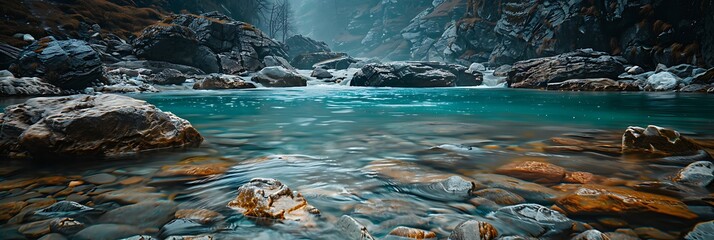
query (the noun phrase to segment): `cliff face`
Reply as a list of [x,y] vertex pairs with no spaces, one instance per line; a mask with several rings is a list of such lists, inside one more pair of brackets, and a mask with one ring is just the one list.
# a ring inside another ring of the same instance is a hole
[[[342,13],[344,9],[352,9],[351,14],[338,14],[350,21],[330,22],[341,26],[329,28],[313,28],[304,33],[326,41],[338,51],[346,51],[358,56],[375,57],[385,57],[391,60],[425,60],[463,62],[489,62],[495,64],[505,64],[520,60],[558,54],[581,48],[591,48],[627,58],[630,62],[648,68],[654,68],[658,62],[669,66],[684,63],[712,67],[712,38],[712,0],[675,1],[655,0],[424,0],[401,1],[397,0],[372,1],[343,5],[332,5],[332,11],[319,11]],[[297,18],[298,25],[315,20],[315,16],[305,15],[303,19]],[[324,35],[321,30],[339,33],[332,35]],[[307,2],[330,2],[327,0],[308,0]]]

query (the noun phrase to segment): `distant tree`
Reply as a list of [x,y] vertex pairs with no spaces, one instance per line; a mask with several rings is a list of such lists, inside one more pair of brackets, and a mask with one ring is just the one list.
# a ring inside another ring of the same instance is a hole
[[294,25],[292,22],[293,15],[291,6],[289,0],[275,0],[272,4],[269,12],[267,25],[268,27],[268,33],[270,37],[277,38],[281,37],[282,41],[284,42],[294,30]]

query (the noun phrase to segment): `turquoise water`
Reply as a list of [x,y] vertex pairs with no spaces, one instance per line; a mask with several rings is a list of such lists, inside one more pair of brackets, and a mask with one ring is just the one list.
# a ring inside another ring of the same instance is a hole
[[[570,136],[605,140],[617,145],[621,133],[629,126],[657,125],[676,129],[691,137],[714,138],[714,115],[711,111],[714,95],[666,93],[620,93],[550,92],[529,90],[462,88],[436,89],[385,89],[315,86],[304,88],[276,89],[259,89],[243,91],[170,91],[162,93],[129,95],[147,101],[190,121],[207,140],[199,149],[148,154],[134,161],[114,162],[67,168],[54,166],[26,171],[20,175],[43,174],[84,175],[95,172],[131,173],[138,175],[195,156],[220,158],[233,163],[228,173],[207,178],[159,184],[158,191],[174,195],[182,208],[204,208],[214,210],[226,216],[225,221],[200,230],[218,235],[268,239],[340,239],[334,224],[342,214],[352,215],[365,224],[374,236],[383,237],[396,226],[410,226],[434,231],[444,239],[455,225],[466,219],[483,219],[489,212],[472,206],[467,200],[433,195],[412,182],[427,179],[422,173],[453,174],[468,177],[476,173],[488,173],[514,159],[539,158],[564,167],[571,171],[586,171],[599,175],[633,181],[664,179],[677,171],[678,167],[659,166],[601,154],[585,153],[547,153],[538,148],[553,137]],[[276,178],[291,188],[304,194],[307,200],[323,213],[314,226],[308,227],[287,223],[265,225],[246,218],[225,207],[226,203],[234,198],[238,187],[255,177]],[[628,227],[655,227],[676,233],[686,231],[690,223],[673,227],[654,221],[645,221]],[[402,166],[414,175],[398,172]],[[383,172],[377,165],[394,167]],[[585,222],[597,220],[573,218]],[[510,228],[500,224],[501,230]]]

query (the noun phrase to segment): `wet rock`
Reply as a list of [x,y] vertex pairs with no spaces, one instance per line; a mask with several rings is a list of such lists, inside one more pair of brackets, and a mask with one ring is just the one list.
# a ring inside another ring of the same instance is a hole
[[349,240],[373,240],[375,239],[368,231],[366,227],[361,224],[355,219],[347,215],[343,215],[338,221],[336,225],[341,232],[343,237],[347,238]]
[[312,72],[311,76],[319,79],[326,79],[333,78],[333,76],[330,72],[325,69],[321,68],[317,68]]
[[557,206],[564,210],[568,215],[612,215],[641,216],[641,214],[660,216],[690,220],[694,219],[698,216],[691,212],[684,203],[674,198],[631,190],[623,188],[619,188],[594,185],[585,185],[572,193],[560,199],[556,202]]
[[498,209],[497,211],[493,213],[492,217],[507,224],[513,228],[519,229],[532,237],[558,236],[560,235],[567,234],[575,224],[575,222],[564,215],[558,212],[537,204],[521,204],[519,205],[509,206]]
[[12,202],[0,203],[0,222],[4,222],[10,219],[21,211],[24,207],[28,205],[28,203],[20,201],[16,202]]
[[465,67],[458,65],[451,65],[428,62],[392,62],[384,64],[368,64],[355,74],[351,82],[351,86],[390,87],[443,87],[466,86],[476,86],[481,84],[484,76],[480,73],[467,73]]
[[111,183],[115,182],[117,180],[116,176],[110,174],[104,173],[99,173],[101,174],[97,174],[89,176],[84,178],[85,181],[92,184],[99,185]]
[[563,177],[563,182],[570,183],[576,183],[583,184],[590,183],[596,180],[596,176],[594,174],[586,172],[566,172],[564,179]]
[[508,191],[502,189],[494,188],[490,188],[488,189],[484,189],[473,192],[474,195],[484,198],[488,199],[500,205],[514,205],[518,204],[525,203],[525,199],[518,195]]
[[42,236],[50,233],[50,223],[55,220],[53,219],[47,219],[49,220],[45,220],[29,223],[22,225],[18,228],[18,232],[30,238],[38,238]]
[[23,188],[31,185],[40,186],[45,186],[49,185],[53,186],[58,185],[63,185],[69,181],[67,177],[61,176],[49,176],[47,177],[36,178],[28,179],[22,179],[8,180],[0,182],[0,191],[5,191],[14,189],[19,188]]
[[332,59],[327,60],[319,62],[313,65],[313,67],[318,68],[328,69],[343,70],[347,69],[353,64],[358,62],[359,61],[351,57],[346,56],[348,57],[343,57]]
[[57,40],[52,37],[46,37],[28,46],[20,53],[18,61],[10,68],[16,76],[27,77],[41,77],[44,81],[63,89],[81,90],[91,86],[96,83],[101,82],[105,78],[104,74],[103,65],[98,53],[84,41],[72,39],[70,40]]
[[5,146],[0,155],[7,155],[13,152],[24,152],[35,158],[55,158],[83,156],[97,157],[136,153],[142,151],[175,147],[196,147],[204,140],[188,121],[158,109],[154,106],[143,101],[124,96],[110,94],[94,95],[75,95],[66,97],[34,98],[22,104],[7,107],[0,125],[4,130],[0,138],[0,146]]
[[710,161],[698,161],[700,162],[695,162],[689,165],[683,169],[677,174],[673,180],[676,182],[685,184],[693,186],[705,187],[709,185],[714,179],[714,164]]
[[495,173],[505,175],[539,183],[559,183],[565,175],[566,171],[564,168],[549,163],[532,161],[526,161],[524,162],[515,162],[502,166],[495,170]]
[[409,239],[436,239],[436,233],[433,232],[420,229],[413,228],[400,226],[392,230],[388,235],[386,239],[389,239],[390,236],[397,237],[399,237]]
[[39,240],[64,240],[68,239],[66,238],[61,234],[55,233],[51,233],[49,234],[42,236],[44,237],[39,238]]
[[491,240],[496,238],[499,234],[494,226],[486,222],[472,220],[468,220],[457,225],[450,235],[448,239],[451,240]]
[[597,230],[593,229],[592,229],[581,233],[572,238],[571,240],[610,240],[611,238],[605,234]]
[[196,221],[187,219],[176,219],[162,226],[158,235],[164,239],[169,236],[178,236],[191,235],[202,234],[211,232],[211,230]]
[[508,75],[508,71],[509,73],[512,68],[512,66],[510,65],[502,65],[500,66],[494,70],[493,75],[499,77],[507,77]]
[[136,235],[131,237],[120,239],[123,240],[158,240],[158,239],[151,237],[153,236],[145,235]]
[[632,75],[636,75],[644,73],[645,71],[642,67],[638,66],[632,66],[625,69],[625,70],[628,74]]
[[200,75],[205,74],[205,72],[197,68],[189,66],[160,61],[142,60],[137,60],[135,61],[124,61],[108,65],[108,68],[113,69],[123,68],[137,70],[143,69],[148,70],[155,73],[160,73],[166,69],[170,69],[177,70],[182,73],[192,75]]
[[643,239],[654,239],[669,240],[673,240],[678,239],[677,236],[671,235],[673,234],[666,233],[658,229],[650,227],[639,227],[634,229],[635,233],[637,233],[638,236]]
[[160,202],[141,202],[136,204],[120,207],[107,212],[99,218],[99,222],[106,223],[111,223],[132,225],[144,228],[159,228],[174,218],[175,213],[177,209],[176,203],[159,201]]
[[714,84],[714,68],[712,68],[703,73],[697,74],[693,79],[692,84]]
[[417,184],[409,191],[423,197],[439,200],[462,200],[467,198],[475,187],[473,182],[467,180],[460,176],[451,176],[446,179],[434,182]]
[[181,72],[179,70],[173,69],[164,69],[162,71],[150,78],[149,77],[150,82],[155,84],[162,85],[179,85],[183,84],[186,80],[186,75],[185,75]]
[[145,178],[138,176],[133,176],[135,177],[131,177],[121,180],[119,183],[119,184],[124,185],[132,185],[137,184],[141,182],[145,181]]
[[98,215],[104,213],[104,211],[92,208],[75,202],[67,201],[62,201],[55,203],[48,207],[35,211],[33,215],[37,217],[52,218],[77,217],[84,216],[91,216]]
[[679,83],[679,79],[671,73],[667,72],[662,72],[651,75],[646,82],[645,90],[662,91],[669,91],[673,90],[677,88]]
[[48,96],[59,95],[63,92],[58,87],[43,81],[40,78],[34,77],[16,78],[6,70],[1,71],[7,73],[0,77],[0,96]]
[[180,219],[187,219],[196,221],[203,224],[206,224],[218,221],[224,218],[224,216],[217,212],[205,209],[180,209],[175,214],[175,218]]
[[198,81],[193,85],[193,89],[208,90],[236,89],[246,89],[257,88],[254,84],[247,82],[241,78],[237,76],[227,75],[214,75],[216,74],[205,77],[204,79]]
[[702,149],[701,148],[675,130],[674,130],[651,125],[646,128],[636,127],[628,127],[622,138],[622,148],[623,152],[646,152],[670,155],[685,155],[694,153]]
[[235,200],[228,203],[228,207],[236,210],[246,216],[259,218],[278,219],[301,221],[307,221],[312,215],[319,214],[319,210],[308,204],[308,203],[300,193],[295,193],[290,189],[279,181],[274,179],[268,179],[256,178],[238,188],[238,195]]
[[112,202],[116,202],[122,204],[133,204],[145,201],[156,201],[166,197],[166,194],[158,193],[156,188],[150,187],[130,187],[128,188],[124,188],[119,190],[102,193],[94,197],[94,202],[99,203]]
[[500,188],[514,193],[521,196],[529,202],[548,204],[553,203],[555,198],[561,194],[556,191],[538,184],[521,180],[516,178],[494,174],[477,174],[470,176],[476,181],[476,185],[484,185],[493,188]]
[[294,87],[307,86],[307,78],[295,72],[289,70],[282,67],[267,67],[256,73],[252,80],[263,85],[267,87]]
[[[220,67],[215,54],[208,48],[199,46],[195,33],[188,27],[172,24],[166,24],[162,25],[159,24],[150,26],[143,30],[141,34],[134,42],[134,46],[135,52],[138,57],[150,60],[167,61],[172,63],[186,65],[196,67],[208,73],[214,73],[219,71]],[[176,51],[176,49],[181,49],[181,51]]]
[[325,42],[317,41],[308,37],[301,35],[296,35],[289,38],[285,41],[286,48],[288,56],[292,57],[296,57],[303,54],[322,52],[329,52],[331,51],[329,47]]
[[709,221],[707,222],[702,222],[697,224],[692,231],[688,232],[684,239],[689,240],[701,240],[714,239],[714,221]]
[[618,75],[624,71],[623,59],[616,57],[610,56],[606,53],[594,51],[590,49],[583,49],[551,57],[540,58],[522,61],[514,63],[512,68],[508,75],[507,81],[510,86],[514,88],[545,88],[551,83],[557,83],[572,79],[601,78],[605,78],[616,79]]
[[468,71],[471,72],[483,72],[487,70],[485,66],[483,64],[477,63],[473,63],[469,66]]
[[110,224],[98,224],[86,228],[74,235],[73,239],[82,240],[113,240],[125,238],[140,234],[142,233],[142,230],[136,227],[128,225]]
[[71,218],[59,218],[57,219],[52,219],[49,225],[50,231],[54,233],[60,233],[66,235],[72,235],[84,229],[86,225],[82,223]]
[[294,67],[298,69],[313,69],[315,64],[323,62],[330,60],[343,58],[348,56],[346,53],[322,52],[315,52],[311,53],[307,53],[295,56],[290,63]]
[[285,59],[281,57],[277,56],[266,56],[263,60],[265,67],[270,67],[277,66],[292,70],[294,70],[294,67]]
[[624,81],[615,81],[611,79],[605,78],[592,78],[590,79],[577,79],[567,80],[562,82],[552,83],[548,83],[546,89],[549,90],[574,91],[640,91],[640,87],[632,82]]

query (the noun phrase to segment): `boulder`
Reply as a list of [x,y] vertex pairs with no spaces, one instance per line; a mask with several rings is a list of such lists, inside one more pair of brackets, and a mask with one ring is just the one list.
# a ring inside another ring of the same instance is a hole
[[570,194],[560,199],[556,202],[557,206],[569,215],[587,216],[592,215],[637,216],[643,216],[662,217],[662,219],[672,219],[693,220],[698,216],[689,210],[685,204],[678,200],[670,197],[640,192],[628,189],[595,185],[583,185],[582,187]]
[[669,72],[661,72],[652,75],[649,77],[647,79],[645,87],[645,90],[662,91],[669,91],[673,90],[677,88],[679,83],[679,78],[673,74]]
[[581,233],[572,238],[571,240],[610,240],[611,238],[607,235],[595,229],[591,229]]
[[159,73],[166,69],[172,69],[177,70],[183,74],[192,75],[200,75],[205,74],[205,72],[197,68],[189,66],[177,64],[161,61],[137,60],[135,61],[124,61],[108,65],[108,68],[113,69],[123,68],[127,69],[142,70],[148,70],[155,73]]
[[520,230],[526,233],[531,237],[537,237],[560,236],[567,234],[573,227],[576,223],[564,215],[549,208],[536,204],[520,204],[518,205],[503,207],[494,212],[491,217],[503,222],[507,225]]
[[348,57],[342,57],[319,62],[313,65],[316,68],[331,69],[342,70],[347,69],[353,64],[358,62],[358,61],[351,57],[346,56]]
[[104,81],[104,75],[103,64],[97,52],[84,41],[72,39],[70,40],[57,40],[52,37],[45,37],[26,47],[20,54],[17,62],[10,67],[10,70],[14,72],[16,76],[25,77],[40,77],[47,82],[63,89],[82,90],[95,84]]
[[286,48],[288,56],[295,57],[304,54],[320,52],[331,52],[330,48],[325,42],[317,41],[308,37],[301,35],[296,35],[289,38],[285,41]]
[[624,70],[624,59],[608,55],[607,53],[594,51],[590,49],[583,49],[551,57],[540,58],[522,61],[514,63],[512,69],[509,71],[507,81],[510,86],[514,88],[545,88],[551,83],[557,83],[572,79],[601,78],[608,78],[613,79],[618,77]]
[[197,147],[203,140],[197,130],[193,128],[189,122],[170,113],[163,112],[154,106],[143,101],[124,96],[109,94],[100,95],[76,95],[65,97],[53,97],[33,98],[22,104],[7,107],[0,123],[3,132],[0,136],[0,156],[22,156],[28,153],[30,157],[47,158],[77,157],[82,156],[91,157],[115,156],[143,151],[176,147]]
[[183,84],[186,80],[187,79],[185,74],[184,74],[178,70],[174,69],[165,69],[148,79],[152,83],[160,85],[179,85]]
[[298,69],[313,69],[315,64],[321,63],[329,60],[340,59],[347,57],[346,53],[322,52],[315,52],[311,53],[307,53],[299,55],[294,57],[292,61],[290,62],[292,66]]
[[195,33],[188,27],[172,24],[159,24],[150,26],[143,30],[141,34],[134,42],[135,53],[138,57],[150,60],[167,61],[172,63],[186,65],[195,67],[209,73],[219,72],[220,66],[216,55],[208,48],[199,44]]
[[495,173],[505,175],[539,183],[559,183],[565,177],[566,171],[564,168],[546,162],[527,161],[523,162],[515,162],[502,166],[495,170]]
[[311,77],[314,77],[320,79],[327,79],[335,77],[330,73],[330,72],[325,69],[321,68],[315,68],[311,74]]
[[266,56],[263,60],[265,67],[269,67],[278,66],[288,69],[293,70],[294,68],[287,60],[281,57],[277,56]]
[[640,87],[630,81],[615,81],[611,79],[605,78],[597,78],[593,79],[574,79],[556,83],[551,83],[547,84],[546,89],[549,90],[572,91],[640,91]]
[[193,85],[193,89],[202,90],[210,90],[233,89],[244,89],[257,88],[254,84],[247,82],[241,78],[237,76],[229,75],[223,75],[213,74],[208,76],[203,79],[198,81]]
[[7,69],[16,61],[22,50],[2,42],[0,42],[0,69]]
[[108,223],[132,225],[144,228],[159,228],[173,219],[176,211],[177,211],[177,205],[172,202],[155,201],[157,202],[144,202],[120,207],[107,212],[100,217],[98,221],[102,223]]
[[228,203],[228,207],[233,209],[248,217],[300,221],[304,222],[309,220],[314,215],[319,214],[319,211],[308,203],[300,193],[294,193],[291,189],[284,185],[280,181],[273,179],[268,179],[256,178],[238,188],[238,195],[235,200]]
[[494,226],[486,222],[472,220],[468,220],[457,225],[450,235],[448,240],[492,240],[499,236],[498,232]]
[[350,84],[354,86],[387,87],[443,87],[466,86],[473,86],[482,84],[482,73],[467,73],[465,67],[458,65],[452,65],[429,62],[393,62],[384,64],[368,64],[356,73]]
[[72,239],[83,240],[112,240],[121,239],[133,236],[144,232],[138,227],[128,225],[112,224],[98,224],[86,228],[74,235]]
[[688,185],[702,187],[707,187],[714,179],[714,164],[710,161],[698,161],[690,164],[686,167],[680,171],[678,173],[673,180],[676,182],[681,183]]
[[401,226],[392,230],[388,235],[386,239],[390,239],[390,237],[396,237],[396,239],[415,239],[421,240],[432,239],[436,239],[436,233],[430,231],[407,227]]
[[692,84],[714,84],[714,68],[712,68],[703,73],[701,73],[695,76],[692,82]]
[[297,73],[298,72],[291,71],[282,67],[266,67],[257,73],[252,77],[252,81],[259,83],[267,87],[294,87],[307,86],[307,78]]
[[47,83],[36,77],[32,77],[16,78],[11,74],[5,70],[1,71],[7,73],[0,77],[0,97],[11,96],[48,96],[59,95],[63,92],[57,86]]
[[476,180],[476,185],[487,186],[491,188],[496,188],[503,189],[516,194],[522,197],[529,202],[548,204],[552,203],[560,194],[556,191],[542,185],[521,180],[520,179],[507,176],[495,174],[475,174],[470,176],[471,177]]
[[355,219],[347,215],[343,215],[338,221],[336,225],[341,232],[343,236],[350,240],[374,240],[375,238],[368,232],[367,228],[360,223]]
[[682,136],[678,131],[651,125],[646,128],[636,127],[628,127],[622,138],[622,152],[645,152],[669,155],[685,155],[698,152],[701,148],[686,137]]

